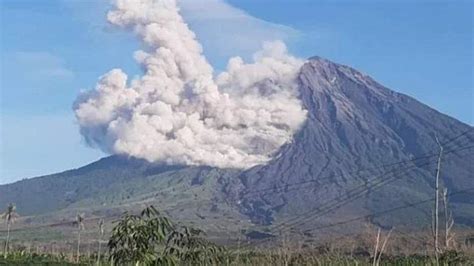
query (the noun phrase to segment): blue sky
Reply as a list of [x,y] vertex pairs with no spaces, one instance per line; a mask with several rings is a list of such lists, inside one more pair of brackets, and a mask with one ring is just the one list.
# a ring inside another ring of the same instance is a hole
[[[473,72],[473,5],[467,1],[384,1],[355,0],[351,1],[283,0],[229,0],[225,2],[218,0],[182,0],[182,12],[203,45],[206,55],[217,70],[224,68],[229,57],[238,54],[248,59],[264,40],[284,39],[293,54],[304,58],[317,55],[354,67],[370,75],[389,88],[410,95],[431,106],[466,123],[474,124]],[[98,77],[117,66],[137,76],[140,72],[131,55],[140,45],[132,34],[111,27],[104,20],[109,1],[91,0],[2,0],[0,4],[1,13],[0,132],[0,183],[8,183],[22,178],[51,173],[81,166],[106,155],[86,147],[78,133],[71,106],[80,90],[93,88]]]

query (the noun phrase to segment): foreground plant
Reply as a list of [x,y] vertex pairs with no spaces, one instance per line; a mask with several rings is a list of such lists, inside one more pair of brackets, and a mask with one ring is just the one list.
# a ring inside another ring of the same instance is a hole
[[175,265],[181,262],[192,263],[217,263],[219,259],[219,255],[223,249],[201,238],[202,231],[186,227],[179,227],[173,224],[168,218],[161,215],[153,206],[149,206],[138,215],[125,214],[112,231],[112,235],[108,244],[111,263],[121,265],[125,264],[146,265]]
[[11,226],[13,223],[19,216],[16,212],[16,206],[12,203],[10,203],[7,207],[6,211],[5,212],[2,216],[5,220],[5,222],[7,226],[7,235],[4,248],[4,256],[6,257],[8,254],[9,249],[10,231]]
[[77,226],[78,231],[77,232],[78,236],[77,241],[76,260],[76,262],[79,262],[80,257],[80,253],[81,235],[81,231],[84,230],[84,214],[77,214],[75,223]]

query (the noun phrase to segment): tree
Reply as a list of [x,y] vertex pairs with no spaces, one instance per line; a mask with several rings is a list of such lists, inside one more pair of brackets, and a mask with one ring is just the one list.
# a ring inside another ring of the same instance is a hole
[[[130,264],[139,265],[175,265],[178,261],[187,262],[186,264],[210,264],[216,264],[217,254],[222,249],[214,245],[199,237],[202,231],[196,229],[185,227],[178,227],[171,222],[168,218],[163,216],[152,206],[148,206],[138,215],[125,214],[112,230],[112,235],[108,243],[110,258],[113,264],[124,265]],[[210,263],[213,259],[215,263]]]
[[149,264],[158,259],[157,254],[157,244],[164,243],[168,234],[172,231],[172,227],[171,223],[167,218],[162,216],[153,206],[149,206],[138,215],[125,214],[112,231],[112,235],[108,243],[111,261],[120,265],[125,264],[132,263],[136,265],[143,264]]
[[439,252],[440,254],[439,242],[438,237],[439,239],[439,198],[440,192],[439,188],[440,182],[439,183],[441,167],[441,163],[443,152],[444,149],[437,136],[435,134],[435,138],[439,148],[439,151],[436,171],[435,184],[435,195],[433,228],[432,227],[434,238],[434,244],[436,261],[436,265],[439,265]]
[[444,210],[445,226],[445,239],[444,244],[445,250],[447,250],[451,249],[454,245],[454,239],[455,235],[452,231],[452,229],[454,225],[454,221],[451,210],[450,212],[449,209],[448,203],[449,205],[448,196],[448,190],[446,187],[443,191],[442,199],[443,203]]
[[381,230],[382,229],[378,228],[377,236],[376,237],[374,254],[373,261],[373,266],[377,266],[380,265],[381,258],[384,251],[389,238],[393,230],[393,228],[389,231],[387,235],[386,235],[382,245],[380,247]]
[[76,255],[76,261],[79,262],[80,254],[80,249],[81,235],[81,231],[84,230],[84,214],[77,214],[75,223],[76,223],[78,230],[77,248]]
[[98,224],[99,230],[98,250],[97,266],[98,265],[100,265],[101,253],[101,243],[104,232],[104,220],[102,219],[100,219]]
[[224,251],[224,248],[218,246],[200,237],[204,233],[202,230],[186,227],[182,227],[177,229],[176,229],[168,236],[164,252],[164,255],[189,264],[210,265],[218,265],[223,263],[218,256]]
[[6,257],[8,253],[9,247],[10,234],[10,230],[11,226],[13,223],[19,216],[16,212],[16,206],[12,203],[10,203],[7,207],[7,208],[4,214],[2,215],[5,220],[7,227],[7,237],[5,243],[4,252],[4,256]]

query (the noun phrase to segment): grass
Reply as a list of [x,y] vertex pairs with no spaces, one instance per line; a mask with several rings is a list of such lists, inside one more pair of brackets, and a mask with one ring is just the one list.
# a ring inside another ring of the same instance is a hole
[[[229,250],[218,255],[221,259],[219,265],[259,265],[341,265],[372,265],[372,259],[368,256],[353,256],[336,252],[334,253],[290,252],[286,252],[283,250],[259,251],[247,251]],[[30,253],[24,250],[9,253],[6,257],[0,255],[0,265],[94,265],[97,261],[97,255],[81,256],[79,262],[76,262],[73,255],[62,253],[58,254],[36,253],[37,252]],[[432,257],[421,255],[411,255],[409,256],[383,256],[380,265],[434,265],[435,261]],[[474,265],[474,261],[470,259],[462,253],[451,251],[442,255],[440,261],[440,265]],[[109,261],[103,259],[100,265],[110,265]],[[192,265],[207,265],[203,262],[193,262]],[[178,265],[190,265],[185,262],[178,262]]]
[[[295,242],[295,239],[279,242],[265,248],[245,245],[246,240],[242,239],[242,244],[234,245],[219,255],[222,261],[221,265],[372,265],[371,256],[373,252],[373,236],[368,233],[364,233],[359,236],[346,236],[342,238],[330,238],[323,242],[328,244],[309,243],[305,241]],[[75,263],[74,255],[76,239],[71,238],[60,240],[47,241],[58,237],[63,238],[53,228],[37,230],[36,241],[21,241],[15,232],[11,252],[7,258],[0,257],[0,265],[92,265],[96,262],[97,239],[93,232],[83,234],[84,242],[81,246],[81,263]],[[387,249],[386,255],[382,256],[381,265],[434,265],[434,260],[430,246],[425,246],[430,240],[426,237],[426,241],[415,241],[415,239],[425,239],[427,233],[419,232],[410,234],[410,238],[395,233],[390,240]],[[462,244],[462,238],[458,238],[456,250],[445,253],[441,258],[445,265],[474,265],[474,247]],[[472,234],[471,230],[464,231],[460,230],[456,232],[458,236]],[[105,237],[102,245],[103,251],[107,250]],[[33,232],[22,232],[22,234],[34,235]],[[4,244],[1,237],[0,243]]]

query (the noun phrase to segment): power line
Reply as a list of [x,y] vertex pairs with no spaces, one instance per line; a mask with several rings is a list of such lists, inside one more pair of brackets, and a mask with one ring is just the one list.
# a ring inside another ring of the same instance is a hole
[[[269,229],[275,231],[281,229],[283,230],[279,232],[285,232],[290,230],[296,225],[322,212],[320,208],[330,207],[326,210],[329,210],[339,203],[339,208],[345,203],[351,201],[364,195],[369,190],[366,188],[360,191],[354,196],[352,195],[345,198],[346,199],[335,198],[323,204],[323,205],[316,209],[311,210],[297,216],[286,221],[280,223]],[[270,240],[270,238],[266,238],[268,239],[263,239],[256,241],[258,243],[248,243],[247,247],[254,244],[261,244],[266,242]],[[381,179],[377,184],[383,184],[386,179]],[[337,201],[334,203],[331,201]],[[377,180],[378,178],[373,179]]]
[[[330,201],[326,203],[327,209],[322,211],[320,210],[326,206],[324,205],[315,210],[310,211],[289,220],[290,222],[288,225],[288,221],[281,223],[273,228],[272,229],[278,228],[284,226],[291,229],[296,225],[300,224],[301,222],[313,217],[316,215],[323,215],[328,213],[333,210],[342,206],[346,203],[360,197],[365,195],[365,194],[369,189],[373,189],[376,185],[383,186],[387,182],[391,182],[396,180],[396,175],[395,177],[384,179],[374,185],[372,188],[368,188],[359,192],[356,196],[350,196],[345,199],[341,200],[335,199],[337,201],[331,206]],[[449,153],[454,153],[452,152],[468,149],[474,147],[474,146],[462,147],[464,148],[449,151]],[[268,241],[268,239],[263,239],[263,241]],[[373,179],[374,181],[381,177]],[[410,167],[412,168],[420,166],[415,166]],[[381,176],[382,177],[385,175]]]
[[[369,184],[365,183],[355,187],[347,191],[343,196],[343,198],[334,198],[324,203],[316,209],[310,210],[306,212],[288,220],[279,223],[272,228],[273,230],[277,230],[283,227],[287,227],[291,230],[294,226],[302,221],[312,217],[316,215],[326,213],[336,208],[343,206],[347,202],[352,201],[365,195],[369,190],[373,190],[374,188],[382,186],[388,183],[394,177],[388,178],[382,178],[386,175],[399,170],[395,169],[384,173],[380,176],[371,180]],[[411,168],[416,168],[415,166],[411,166]]]
[[[311,210],[307,212],[289,220],[281,223],[273,229],[278,229],[281,227],[288,227],[286,228],[291,229],[302,222],[312,218],[317,215],[324,215],[332,211],[345,205],[346,204],[362,197],[370,190],[375,190],[373,189],[379,188],[389,183],[389,182],[397,180],[395,176],[391,176],[385,179],[386,174],[392,174],[400,169],[395,169],[379,177],[372,180],[368,187],[364,184],[353,189],[349,193],[344,195],[342,199],[340,198],[335,198],[325,203],[321,206],[316,209]],[[410,170],[418,168],[415,166],[413,166],[404,170],[407,174]],[[398,174],[404,174],[403,172]],[[383,179],[379,178],[383,177]],[[358,189],[362,189],[358,191]]]
[[[351,223],[356,221],[369,219],[370,218],[383,215],[388,213],[393,212],[404,209],[413,207],[427,203],[432,201],[436,198],[434,197],[415,202],[410,203],[381,211],[375,213],[357,217],[329,224],[321,226],[311,229],[311,231],[315,231],[324,229],[343,225]],[[424,244],[433,245],[432,243],[420,239],[411,235],[406,234],[403,232],[394,228],[391,229],[400,234],[415,240]],[[471,188],[460,190],[446,194],[449,196],[465,193],[470,191],[474,191],[474,187]]]
[[439,143],[443,146],[446,146],[446,144],[450,143],[463,136],[468,134],[470,132],[474,130],[473,126],[472,128],[471,126],[469,129],[465,131],[458,135],[452,137],[441,143]]
[[[24,231],[37,229],[53,227],[66,226],[73,226],[75,223],[75,221],[62,221],[64,222],[51,223],[47,224],[43,224],[35,226],[18,228],[14,228],[10,229],[10,232],[20,231]],[[86,218],[83,220],[88,222],[102,219],[120,217],[122,214],[120,215],[113,215],[97,217],[90,218]],[[0,232],[7,232],[7,230],[0,230]]]
[[[332,179],[339,177],[343,177],[349,175],[353,173],[357,173],[367,171],[371,171],[380,169],[392,166],[396,166],[402,164],[413,162],[420,160],[427,159],[438,156],[438,153],[429,152],[422,155],[408,160],[404,160],[396,162],[373,167],[371,168],[360,169],[350,172],[347,174],[332,175],[322,178],[306,180],[289,184],[286,184],[282,186],[276,187],[269,187],[258,190],[252,190],[242,193],[241,192],[241,196],[245,196],[250,195],[257,194],[268,191],[271,191],[271,193],[264,193],[263,195],[285,191],[290,187],[297,186],[310,183],[317,183],[323,180]],[[472,128],[467,130],[462,133],[455,136],[442,143],[443,147],[450,143],[464,136],[473,130]],[[361,177],[360,175],[356,177]]]
[[[369,185],[367,188],[367,184],[363,184],[352,189],[348,191],[343,199],[339,198],[335,198],[325,203],[316,210],[312,210],[293,218],[285,222],[280,225],[287,226],[288,221],[290,224],[295,221],[299,220],[301,216],[309,215],[311,214],[316,215],[320,214],[319,212],[325,212],[324,214],[328,212],[333,210],[332,208],[336,207],[340,207],[344,205],[344,203],[349,202],[360,197],[364,196],[366,191],[376,188],[380,187],[388,183],[388,182],[397,180],[397,176],[392,176],[386,177],[387,175],[396,173],[400,174],[399,169],[393,169],[369,181],[374,183]],[[407,168],[401,170],[407,172],[410,170],[425,166],[434,163],[432,162],[430,163],[426,163],[422,165],[415,165]],[[449,154],[460,150],[464,150],[468,148],[473,148],[474,146],[468,146],[460,149],[447,151],[446,154]],[[329,208],[326,210],[319,210],[323,208]],[[356,191],[362,187],[362,191]],[[339,204],[341,206],[335,206]],[[400,173],[403,174],[404,172]]]
[[[367,215],[356,217],[351,219],[338,222],[322,226],[317,227],[313,229],[311,229],[312,231],[319,230],[336,226],[338,226],[356,221],[370,218],[399,210],[417,206],[426,203],[433,201],[436,198],[434,197],[431,198],[411,203],[396,207],[388,209],[382,211]],[[465,189],[454,192],[447,194],[447,196],[450,196],[463,193],[470,191],[474,191],[474,187],[466,189]]]

